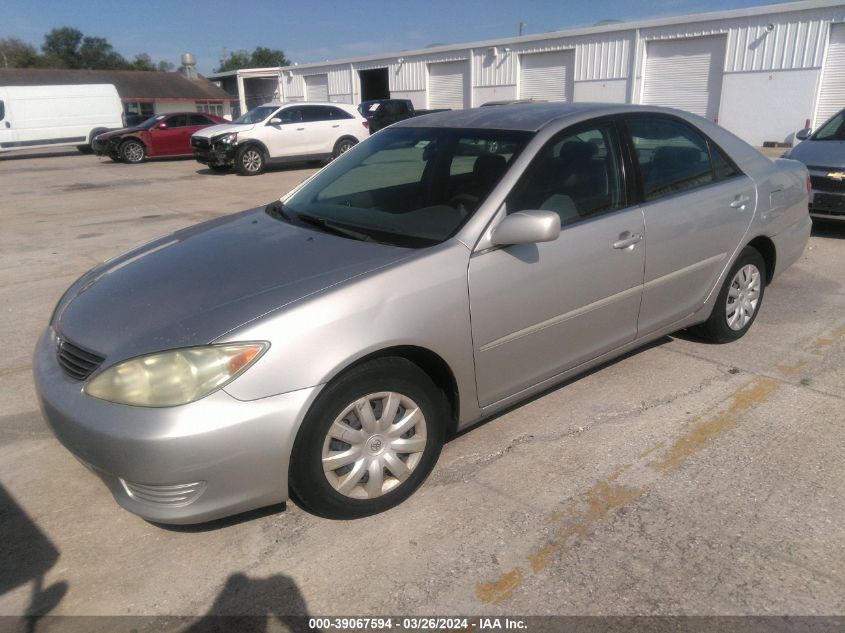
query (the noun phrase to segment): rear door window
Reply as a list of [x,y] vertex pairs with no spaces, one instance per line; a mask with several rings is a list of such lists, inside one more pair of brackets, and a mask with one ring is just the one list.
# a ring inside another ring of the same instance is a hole
[[185,127],[187,124],[187,115],[176,115],[168,118],[165,122],[169,128]]
[[632,141],[642,180],[644,199],[650,200],[704,186],[713,182],[715,178],[711,164],[708,143],[703,136],[688,126],[673,119],[666,118],[636,117],[628,120],[627,125]]
[[329,110],[329,117],[333,120],[349,119],[353,118],[351,114],[339,108],[326,106],[326,109]]
[[5,106],[4,101],[0,100],[0,120],[3,120],[5,117]]
[[211,120],[206,117],[202,115],[190,115],[189,120],[189,126],[204,126],[214,124]]

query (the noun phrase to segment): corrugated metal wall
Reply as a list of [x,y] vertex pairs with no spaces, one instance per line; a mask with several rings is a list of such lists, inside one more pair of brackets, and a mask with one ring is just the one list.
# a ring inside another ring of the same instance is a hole
[[289,69],[293,76],[283,79],[285,99],[303,98],[305,93],[302,75],[328,73],[330,95],[354,95],[358,89],[357,70],[388,67],[389,89],[395,92],[424,91],[427,86],[428,64],[471,59],[473,87],[515,86],[518,82],[520,54],[573,50],[575,58],[574,82],[629,79],[636,58],[635,77],[641,77],[645,62],[646,43],[650,41],[718,35],[726,35],[724,71],[728,73],[820,68],[823,62],[830,22],[845,22],[845,4],[839,6],[769,14],[759,16],[677,24],[634,30],[623,26],[620,30],[568,37],[554,37],[526,42],[517,39],[496,46],[494,55],[488,46],[427,53],[423,51],[345,64],[329,64]]

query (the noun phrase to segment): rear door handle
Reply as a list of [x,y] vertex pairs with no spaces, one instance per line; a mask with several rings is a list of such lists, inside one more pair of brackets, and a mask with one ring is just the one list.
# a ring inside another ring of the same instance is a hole
[[303,127],[299,128],[297,128],[297,131],[302,131],[306,129]]
[[643,236],[643,233],[636,234],[632,234],[627,237],[622,237],[626,232],[621,235],[619,240],[613,243],[613,249],[625,249],[633,246],[642,240]]
[[336,124],[332,125],[332,128],[339,128],[340,126],[339,124]]
[[744,209],[746,205],[750,200],[750,198],[746,196],[740,196],[730,203],[729,207],[736,209]]

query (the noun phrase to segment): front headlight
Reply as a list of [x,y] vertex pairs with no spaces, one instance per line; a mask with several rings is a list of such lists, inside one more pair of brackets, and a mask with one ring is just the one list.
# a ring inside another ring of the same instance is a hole
[[135,406],[154,407],[165,407],[181,405],[196,401],[223,387],[253,364],[270,347],[268,342],[248,342],[205,346],[179,349],[151,354],[127,360],[105,370],[85,385],[84,390],[88,395],[111,402]]
[[237,133],[228,133],[214,139],[214,144],[219,144],[217,143],[228,145],[236,143],[238,137]]

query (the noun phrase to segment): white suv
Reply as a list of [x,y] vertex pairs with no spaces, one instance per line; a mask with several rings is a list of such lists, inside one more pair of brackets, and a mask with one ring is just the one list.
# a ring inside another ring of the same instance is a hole
[[191,141],[195,158],[212,169],[222,171],[234,165],[244,175],[256,175],[262,173],[268,163],[302,161],[315,161],[338,156],[369,135],[367,122],[353,105],[333,103],[269,103],[254,108],[231,123],[208,127],[194,134]]

